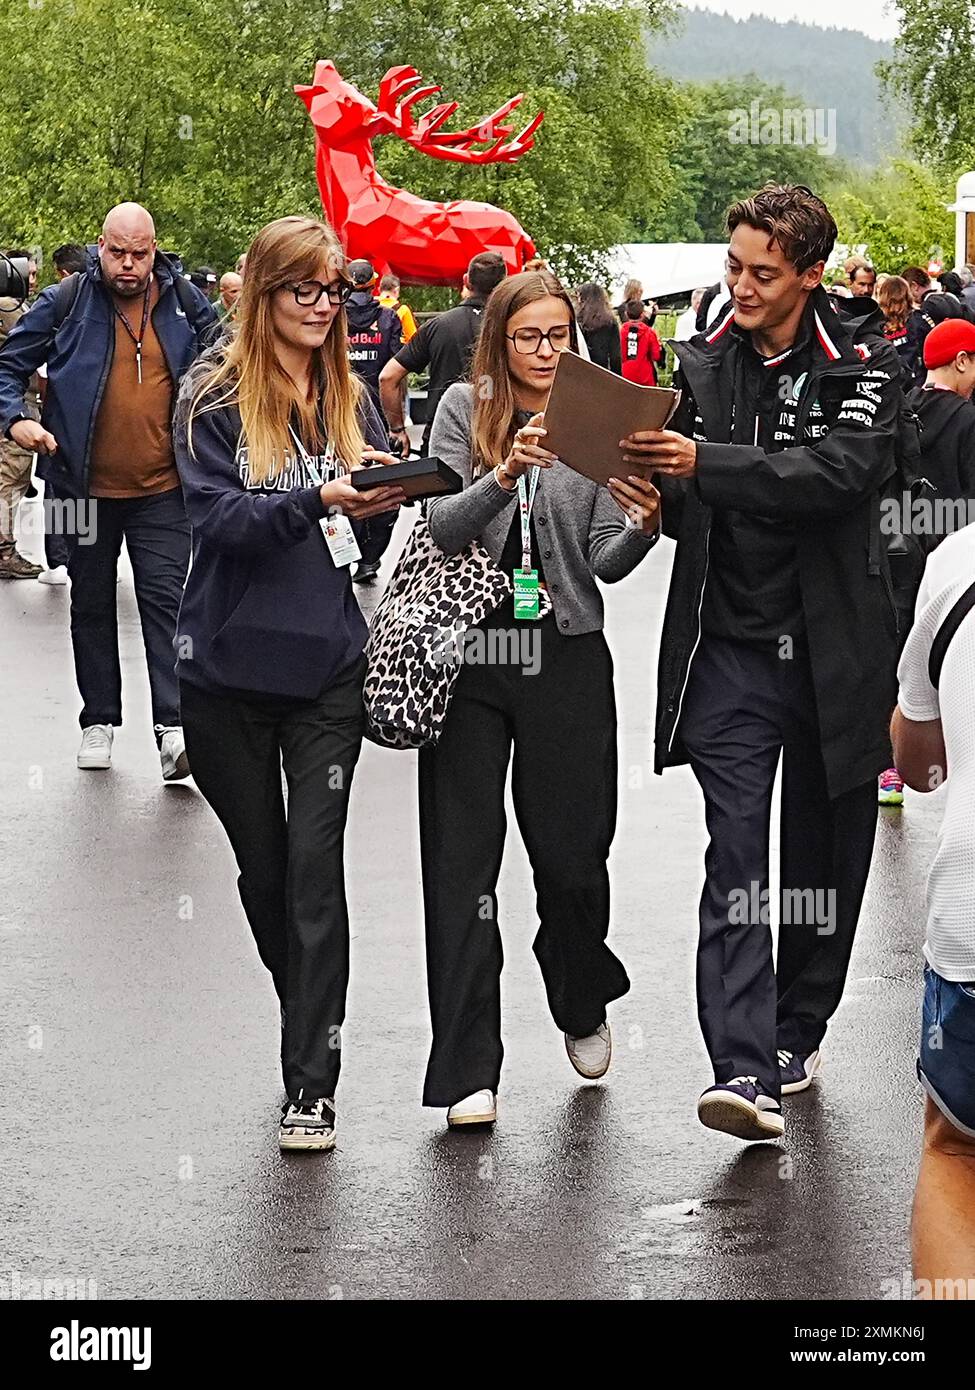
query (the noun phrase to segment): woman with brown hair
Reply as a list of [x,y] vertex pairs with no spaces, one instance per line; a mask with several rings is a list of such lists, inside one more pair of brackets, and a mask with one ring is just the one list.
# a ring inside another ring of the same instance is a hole
[[631,572],[658,539],[658,493],[648,481],[623,473],[605,489],[565,466],[544,447],[544,412],[559,352],[575,348],[577,328],[571,300],[555,277],[539,271],[510,277],[497,287],[487,303],[469,384],[457,383],[443,395],[433,426],[430,449],[464,477],[462,493],[429,500],[427,518],[433,540],[446,554],[457,554],[477,538],[501,570],[513,576],[513,596],[479,626],[483,641],[464,644],[473,654],[490,653],[478,664],[464,658],[439,741],[419,753],[420,834],[433,1040],[423,1104],[447,1107],[449,1125],[494,1122],[502,1056],[500,1009],[501,940],[497,925],[496,887],[505,839],[504,783],[514,749],[512,789],[516,813],[533,869],[540,926],[534,944],[552,1012],[575,1070],[589,1079],[604,1075],[612,1057],[606,1006],[630,988],[624,967],[605,943],[609,927],[608,853],[614,832],[617,794],[616,723],[611,657],[603,635],[603,606],[596,580],[615,582]]
[[909,343],[908,321],[913,309],[913,303],[908,282],[900,276],[891,275],[884,278],[877,289],[876,298],[885,320],[883,332],[885,337],[897,350],[905,376],[905,390],[910,383],[912,362],[914,352],[913,345]]
[[577,326],[585,340],[590,360],[601,366],[618,374],[622,374],[621,346],[618,320],[614,316],[607,292],[597,282],[588,282],[581,285],[576,292],[577,307]]
[[614,306],[614,310],[620,324],[626,321],[626,305],[633,301],[643,302],[644,297],[643,284],[639,279],[631,277],[626,283],[622,300],[618,305]]
[[[200,359],[183,385],[174,432],[175,451],[192,529],[192,566],[183,597],[176,637],[184,733],[196,783],[224,825],[238,862],[240,896],[262,960],[271,973],[282,1011],[281,1059],[287,1098],[278,1132],[281,1149],[328,1149],[334,1145],[335,1098],[348,977],[349,929],[344,885],[343,840],[351,782],[361,743],[365,626],[352,591],[348,566],[357,558],[379,556],[403,494],[399,488],[353,489],[346,476],[363,462],[390,462],[383,425],[348,363],[344,305],[351,287],[340,242],[331,228],[310,218],[286,217],[264,226],[250,245],[235,330]],[[282,766],[288,786],[287,810],[282,795]]]

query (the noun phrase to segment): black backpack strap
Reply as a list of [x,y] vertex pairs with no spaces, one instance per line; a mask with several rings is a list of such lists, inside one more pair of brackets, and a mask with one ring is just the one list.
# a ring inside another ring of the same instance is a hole
[[59,284],[56,295],[53,326],[56,333],[70,314],[77,299],[80,288],[82,276],[80,272],[75,272],[65,277]]
[[191,327],[196,331],[196,326],[200,316],[202,306],[193,292],[193,285],[179,273],[174,272],[173,283],[177,300]]
[[198,349],[201,353],[219,341],[226,332],[228,326],[226,320],[217,315],[213,322],[201,329],[200,322],[210,302],[197,292],[190,281],[174,269],[173,274],[173,286],[177,301],[187,320],[196,338]]
[[975,605],[975,583],[972,583],[956,601],[942,622],[933,640],[929,656],[928,669],[929,680],[934,689],[938,689],[942,667],[949,644],[963,621]]

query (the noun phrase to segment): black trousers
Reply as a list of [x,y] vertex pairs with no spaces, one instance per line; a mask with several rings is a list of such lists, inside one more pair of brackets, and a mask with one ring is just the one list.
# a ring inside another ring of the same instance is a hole
[[[828,793],[808,654],[802,649],[783,661],[776,652],[704,637],[693,660],[679,730],[703,793],[710,841],[705,858],[706,880],[701,900],[697,979],[699,1019],[718,1084],[740,1075],[757,1075],[768,1095],[779,1096],[778,1048],[806,1054],[818,1047],[842,994],[872,854],[876,823],[876,782],[870,782],[832,800]],[[777,962],[773,971],[768,895],[771,796],[780,753],[783,757],[780,840],[780,923]]]
[[534,624],[513,624],[516,629],[535,628],[537,672],[516,664],[463,665],[440,740],[419,753],[420,832],[429,988],[433,1037],[423,1096],[424,1105],[448,1106],[482,1087],[497,1091],[503,1054],[500,1012],[500,975],[503,962],[495,893],[506,833],[505,784],[513,747],[512,791],[516,815],[533,870],[539,926],[533,948],[541,968],[553,1019],[560,1030],[579,1036],[591,1034],[604,1021],[607,1003],[626,993],[630,985],[623,966],[606,944],[609,924],[608,855],[615,828],[617,793],[616,717],[610,652],[601,633],[562,638],[552,614]]
[[[307,1101],[334,1095],[339,1074],[349,968],[349,925],[345,891],[343,845],[352,778],[360,750],[363,726],[362,687],[365,657],[315,701],[237,698],[181,683],[183,729],[194,780],[226,829],[239,866],[238,890],[261,960],[270,972],[283,1010],[282,1072],[289,1099]],[[287,812],[282,791],[282,762],[288,789]]]
[[95,724],[122,725],[122,694],[118,637],[117,586],[118,560],[124,538],[131,563],[147,661],[154,725],[175,726],[180,724],[179,693],[173,645],[182,591],[190,561],[190,530],[179,488],[143,498],[119,499],[97,498],[91,503],[94,526],[87,544],[76,534],[68,537],[68,570],[71,581],[71,630],[76,676],[83,703],[79,721],[82,728]]

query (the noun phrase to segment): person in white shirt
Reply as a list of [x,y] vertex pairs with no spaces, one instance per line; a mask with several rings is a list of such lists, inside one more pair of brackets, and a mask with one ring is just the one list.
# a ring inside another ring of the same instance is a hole
[[927,1094],[923,1150],[914,1203],[912,1238],[915,1287],[920,1296],[964,1297],[975,1289],[975,618],[975,525],[951,534],[928,559],[917,601],[914,625],[907,639],[898,670],[899,697],[890,728],[896,763],[908,785],[918,792],[932,791],[948,778],[943,821],[928,881],[925,991],[918,1075]]
[[697,313],[706,288],[700,287],[693,290],[691,296],[690,308],[684,311],[677,319],[673,336],[675,340],[682,341],[690,339],[697,332],[696,325]]

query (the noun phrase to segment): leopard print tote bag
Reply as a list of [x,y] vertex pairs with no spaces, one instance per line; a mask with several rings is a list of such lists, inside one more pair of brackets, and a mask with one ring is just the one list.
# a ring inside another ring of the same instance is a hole
[[424,517],[419,517],[375,611],[366,648],[367,666],[363,693],[366,715],[365,737],[376,744],[393,749],[414,749],[436,742],[442,730],[454,684],[462,663],[465,632],[495,610],[512,592],[512,579],[501,571],[477,540],[457,554],[448,555],[436,547]]

